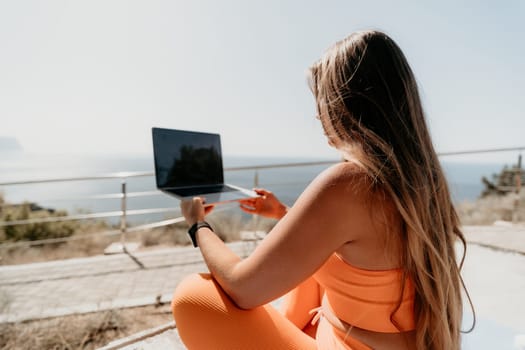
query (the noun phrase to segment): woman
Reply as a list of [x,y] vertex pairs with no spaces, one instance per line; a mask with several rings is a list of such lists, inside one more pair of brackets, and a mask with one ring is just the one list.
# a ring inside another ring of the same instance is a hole
[[[194,238],[210,271],[210,275],[194,275],[187,278],[177,287],[172,304],[174,316],[182,340],[191,349],[459,349],[462,311],[460,266],[456,262],[454,244],[459,238],[465,249],[465,242],[444,176],[430,138],[414,76],[402,52],[392,39],[380,31],[357,32],[335,44],[310,70],[310,84],[317,103],[318,116],[330,145],[339,150],[346,161],[331,167],[319,175],[288,211],[270,192],[258,190],[260,197],[242,202],[241,207],[247,212],[282,218],[250,256],[242,260],[232,253],[206,224],[194,225],[203,221],[210,208],[204,207],[200,197],[181,204],[183,214],[193,229]],[[281,314],[267,303],[287,293]]]

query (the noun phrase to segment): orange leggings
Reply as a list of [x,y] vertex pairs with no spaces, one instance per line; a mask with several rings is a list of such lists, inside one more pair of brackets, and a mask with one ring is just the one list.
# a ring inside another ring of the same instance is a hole
[[322,291],[313,277],[308,279],[285,296],[282,314],[269,304],[248,310],[238,308],[209,274],[194,274],[185,278],[176,288],[172,302],[172,310],[180,337],[189,350],[254,349],[288,350],[295,349],[305,350],[316,349],[371,350],[366,345],[335,329],[322,317],[319,325],[319,332],[316,333],[317,327],[310,324],[314,315],[309,311],[320,306]]
[[[249,310],[242,310],[233,303],[217,283],[209,274],[195,274],[187,277],[177,286],[172,302],[172,309],[179,334],[187,348],[191,350],[226,349],[230,350],[235,349],[298,349],[302,350],[317,349],[315,339],[305,333],[281,313],[269,304]],[[312,319],[306,309],[303,317],[288,311],[288,315],[293,317],[296,322],[302,322],[306,319]]]

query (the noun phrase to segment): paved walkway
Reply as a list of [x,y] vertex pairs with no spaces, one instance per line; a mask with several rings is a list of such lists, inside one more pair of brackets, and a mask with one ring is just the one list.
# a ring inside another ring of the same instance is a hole
[[[173,291],[182,277],[190,273],[206,270],[199,251],[190,247],[141,252],[134,255],[147,267],[143,270],[126,255],[103,256],[23,265],[0,267],[0,322],[13,322],[117,308],[146,305],[169,301]],[[525,304],[522,297],[525,286],[525,227],[483,226],[467,226],[464,230],[471,247],[465,268],[466,283],[471,291],[479,315],[494,320],[505,326],[525,332]],[[228,245],[240,256],[247,256],[254,248],[254,242],[236,242]],[[509,278],[512,284],[502,292],[500,287],[509,283]],[[129,349],[149,349],[140,345]],[[510,304],[509,300],[517,300]],[[170,338],[176,343],[176,338]]]
[[497,226],[465,226],[464,231],[466,238],[469,243],[473,243],[482,246],[508,252],[525,254],[525,226],[515,226],[499,225]]
[[[192,247],[157,250],[137,253],[135,255],[144,265],[146,269],[141,269],[131,258],[124,254],[20,265],[0,267],[0,322],[12,322],[66,315],[76,313],[83,313],[117,308],[147,305],[169,301],[176,286],[182,277],[190,273],[206,271],[200,252]],[[236,242],[228,245],[240,256],[247,256],[254,247],[254,242]]]

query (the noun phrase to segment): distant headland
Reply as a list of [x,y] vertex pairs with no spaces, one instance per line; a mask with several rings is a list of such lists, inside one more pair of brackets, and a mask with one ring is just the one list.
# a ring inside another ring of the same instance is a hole
[[22,146],[20,144],[16,138],[12,137],[0,136],[0,153],[4,153],[10,152],[8,153],[17,152],[22,152],[23,150]]

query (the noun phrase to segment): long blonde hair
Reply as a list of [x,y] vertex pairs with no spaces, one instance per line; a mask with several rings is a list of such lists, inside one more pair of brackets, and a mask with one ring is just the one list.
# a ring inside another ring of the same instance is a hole
[[[400,238],[402,250],[401,256],[404,272],[413,280],[416,292],[415,308],[416,324],[416,344],[418,349],[454,350],[460,348],[460,330],[462,318],[462,304],[461,289],[464,285],[460,273],[466,250],[466,242],[460,227],[459,218],[453,205],[445,177],[431,140],[414,76],[403,53],[394,41],[385,34],[377,31],[356,32],[332,46],[319,61],[310,68],[310,86],[316,98],[321,120],[330,124],[338,139],[349,145],[358,145],[361,152],[353,154],[365,168],[375,187],[385,190],[393,200],[403,220],[403,228]],[[459,238],[463,245],[463,256],[458,267],[454,245]]]

